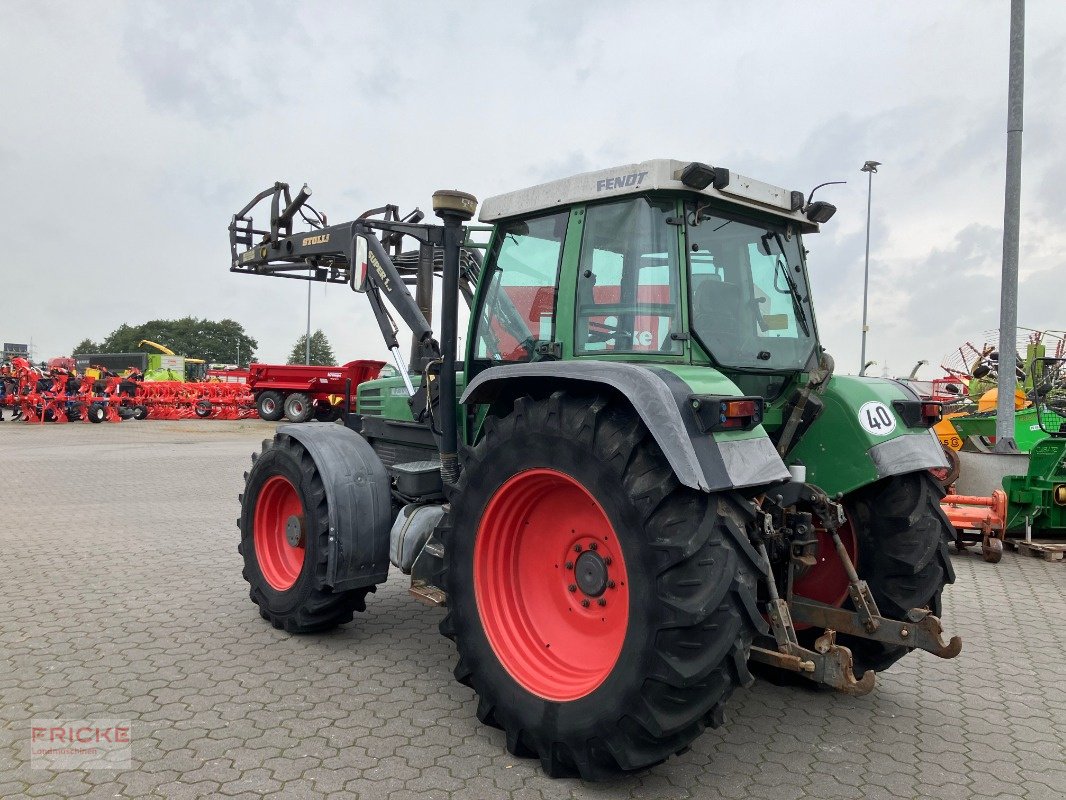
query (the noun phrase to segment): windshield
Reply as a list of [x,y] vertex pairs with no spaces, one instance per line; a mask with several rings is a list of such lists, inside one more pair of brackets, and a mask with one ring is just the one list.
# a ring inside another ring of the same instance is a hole
[[796,235],[787,236],[783,229],[733,220],[705,211],[700,212],[698,223],[693,225],[694,212],[690,211],[688,219],[691,307],[691,324],[694,334],[720,365],[739,369],[798,370],[805,368],[814,346],[814,324],[806,280],[801,263],[799,239]]

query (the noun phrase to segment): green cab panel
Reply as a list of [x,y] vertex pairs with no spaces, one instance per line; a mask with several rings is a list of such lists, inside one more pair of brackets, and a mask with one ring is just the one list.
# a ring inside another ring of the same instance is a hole
[[849,493],[885,477],[947,465],[936,435],[927,427],[908,427],[893,405],[893,401],[915,399],[908,390],[893,380],[847,376],[833,376],[821,397],[826,408],[803,434],[786,458],[788,465],[802,464],[806,467],[807,481],[818,486],[831,496]]

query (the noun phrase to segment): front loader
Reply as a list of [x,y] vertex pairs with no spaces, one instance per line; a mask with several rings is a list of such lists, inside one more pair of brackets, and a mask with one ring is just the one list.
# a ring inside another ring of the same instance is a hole
[[[876,674],[916,648],[950,659],[962,649],[958,636],[944,641],[939,618],[943,586],[955,580],[946,546],[954,539],[928,469],[946,466],[933,431],[941,410],[895,381],[834,375],[832,358],[820,347],[802,239],[832,217],[834,206],[706,164],[662,159],[588,173],[488,199],[480,207],[481,227],[469,225],[478,202],[464,192],[438,191],[432,201],[440,226],[386,206],[336,226],[308,207],[306,186],[293,198],[281,182],[261,193],[230,221],[231,271],[346,284],[366,296],[398,372],[358,386],[356,409],[344,424],[282,425],[254,458],[241,499],[240,546],[251,596],[265,620],[292,633],[320,631],[350,621],[392,566],[411,576],[411,594],[448,610],[439,627],[459,651],[455,676],[479,695],[478,718],[504,730],[509,752],[539,758],[547,774],[605,780],[646,768],[682,751],[708,726],[720,725],[731,692],[752,682],[748,661],[763,662],[855,695],[872,691]],[[405,363],[386,301],[414,334],[410,363]],[[431,325],[435,275],[442,291],[439,341]],[[471,318],[461,354],[457,353],[460,296]],[[270,198],[270,223],[257,229],[250,211]],[[312,229],[293,233],[297,212]]]

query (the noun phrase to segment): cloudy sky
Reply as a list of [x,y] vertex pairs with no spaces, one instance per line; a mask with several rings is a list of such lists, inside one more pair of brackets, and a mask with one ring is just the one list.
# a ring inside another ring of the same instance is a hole
[[[260,343],[259,360],[282,360],[305,326],[305,284],[229,274],[226,226],[231,215],[259,190],[279,179],[313,187],[315,204],[337,222],[384,203],[428,209],[433,189],[454,186],[483,197],[574,173],[657,157],[707,161],[779,185],[805,190],[826,180],[849,181],[818,193],[840,207],[837,216],[807,243],[822,339],[844,372],[858,368],[866,201],[864,159],[884,162],[874,179],[869,356],[899,374],[923,357],[938,363],[953,346],[997,326],[1003,204],[1009,3],[1005,0],[782,3],[531,2],[527,3],[17,2],[0,2],[0,69],[5,77],[0,128],[0,219],[5,227],[0,263],[0,339],[33,342],[38,359],[63,354],[84,337],[99,339],[120,324],[188,315],[239,320]],[[1066,219],[1066,3],[1038,0],[1028,6],[1020,325],[1065,329]],[[342,359],[383,355],[366,301],[341,287],[313,288],[313,326],[324,328]]]

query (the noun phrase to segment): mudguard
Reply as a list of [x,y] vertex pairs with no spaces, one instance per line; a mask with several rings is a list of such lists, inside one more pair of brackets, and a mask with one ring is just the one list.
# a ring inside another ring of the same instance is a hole
[[[801,436],[799,441],[787,455],[788,464],[803,464],[807,471],[807,481],[818,486],[830,495],[847,494],[875,481],[894,475],[948,466],[942,448],[934,432],[927,426],[909,427],[894,405],[894,401],[917,401],[917,397],[909,388],[894,380],[833,375],[821,396],[825,407],[820,415]],[[892,425],[878,425],[876,413],[880,406]],[[873,412],[875,416],[865,419],[866,412]]]
[[610,361],[543,361],[533,363],[496,366],[482,372],[468,385],[461,399],[462,404],[489,404],[501,396],[516,396],[528,391],[543,391],[546,384],[564,388],[566,383],[587,387],[607,387],[631,405],[661,448],[680,484],[706,492],[771,484],[789,480],[789,472],[762,428],[742,438],[700,432],[688,403],[692,390],[684,380],[666,369]]
[[388,576],[390,531],[392,521],[390,479],[384,466],[370,445],[360,436],[346,427],[331,423],[312,422],[278,425],[277,432],[297,440],[310,454],[323,482],[327,500],[330,531],[326,583],[338,592],[383,583]]

